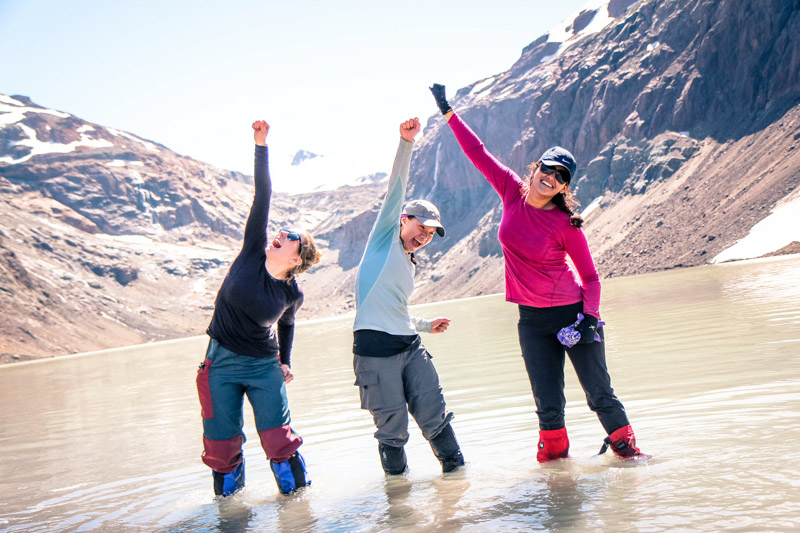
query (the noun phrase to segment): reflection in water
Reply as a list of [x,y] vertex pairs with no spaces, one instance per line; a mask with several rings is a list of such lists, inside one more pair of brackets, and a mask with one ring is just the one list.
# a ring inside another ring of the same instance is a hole
[[488,530],[502,530],[504,525],[525,523],[532,530],[555,530],[573,528],[580,530],[588,529],[580,511],[587,499],[579,482],[578,473],[563,470],[563,460],[558,464],[551,464],[543,467],[546,471],[543,476],[539,476],[537,480],[525,482],[516,487],[511,487],[507,496],[497,496],[493,504],[484,510],[484,524]]
[[404,524],[414,524],[415,528],[427,530],[439,527],[449,530],[457,530],[461,525],[460,517],[463,512],[461,498],[470,489],[471,485],[464,470],[450,473],[421,482],[410,481],[406,476],[386,476],[384,488],[387,502],[384,514],[377,519],[375,530],[390,530],[394,527]]
[[257,439],[251,413],[245,413],[247,488],[230,499],[214,500],[210,472],[199,460],[202,430],[193,375],[206,347],[204,337],[0,368],[0,531],[161,531],[165,532],[338,531],[594,531],[598,530],[683,531],[756,530],[790,531],[800,529],[800,497],[797,490],[800,456],[800,256],[672,271],[605,281],[603,310],[613,386],[624,401],[642,449],[655,458],[632,464],[597,454],[604,436],[596,417],[589,411],[572,369],[567,367],[567,420],[572,444],[569,459],[541,465],[536,462],[537,427],[534,405],[516,337],[516,308],[498,295],[422,306],[418,314],[444,314],[454,319],[448,333],[424,339],[434,356],[467,467],[444,476],[428,445],[412,423],[408,451],[410,472],[387,478],[381,470],[370,413],[361,410],[352,372],[351,319],[317,321],[297,327],[293,370],[298,377],[288,386],[294,426],[305,439],[304,451],[313,485],[291,496],[279,495]]
[[252,523],[254,514],[252,507],[243,502],[240,498],[226,498],[218,502],[218,530],[222,533],[242,533],[248,530]]

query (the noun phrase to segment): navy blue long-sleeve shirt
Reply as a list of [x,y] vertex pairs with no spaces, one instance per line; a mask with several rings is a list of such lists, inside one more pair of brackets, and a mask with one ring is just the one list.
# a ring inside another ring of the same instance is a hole
[[267,226],[272,188],[268,167],[268,152],[266,146],[255,147],[255,188],[254,199],[245,228],[242,250],[232,264],[217,295],[214,312],[207,333],[224,347],[241,355],[260,358],[279,356],[282,364],[290,365],[296,313],[303,303],[303,294],[295,279],[287,281],[274,278],[268,272],[266,266]]

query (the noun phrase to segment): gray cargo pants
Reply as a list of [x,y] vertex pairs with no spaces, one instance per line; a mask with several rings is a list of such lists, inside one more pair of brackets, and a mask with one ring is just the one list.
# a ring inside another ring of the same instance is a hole
[[425,438],[430,440],[438,435],[453,418],[453,413],[446,411],[445,402],[437,373],[432,362],[430,355],[421,343],[416,343],[410,350],[388,357],[371,357],[354,355],[355,385],[360,388],[361,408],[370,411],[377,429],[374,435],[377,440],[386,445],[397,447],[403,447],[408,442],[408,412],[413,416]]

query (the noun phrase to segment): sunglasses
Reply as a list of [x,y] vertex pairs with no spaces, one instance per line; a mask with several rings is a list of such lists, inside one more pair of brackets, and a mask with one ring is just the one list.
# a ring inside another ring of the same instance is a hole
[[290,241],[301,241],[302,245],[302,240],[301,235],[298,231],[287,228],[282,228],[278,233],[285,233]]
[[291,241],[299,241],[299,246],[298,253],[302,255],[304,248],[305,244],[303,243],[301,234],[299,231],[288,228],[283,228],[278,232],[281,234],[286,234],[287,238]]
[[569,179],[564,177],[564,174],[560,171],[553,167],[551,167],[542,162],[540,162],[539,170],[546,175],[554,174],[557,181],[561,184],[568,183]]

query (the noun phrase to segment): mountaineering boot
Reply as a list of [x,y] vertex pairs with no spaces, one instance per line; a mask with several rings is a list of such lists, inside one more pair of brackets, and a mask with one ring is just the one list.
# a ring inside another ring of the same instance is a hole
[[407,462],[404,447],[396,447],[380,443],[379,444],[379,453],[382,466],[386,474],[393,475],[401,474],[407,469]]
[[282,494],[288,494],[295,491],[300,488],[311,484],[311,480],[308,477],[304,460],[299,452],[295,452],[287,460],[279,462],[270,461],[270,465],[279,489]]
[[647,458],[649,456],[641,452],[636,445],[635,435],[630,425],[626,425],[616,430],[604,439],[604,443],[599,453],[602,454],[610,447],[617,456],[623,459],[628,459],[641,456]]
[[450,424],[447,424],[441,432],[429,442],[434,453],[441,463],[443,473],[451,472],[460,466],[464,466],[465,462],[461,452],[453,430]]
[[568,453],[569,449],[569,442],[566,427],[555,430],[540,430],[537,455],[537,461],[541,463],[557,459],[569,457]]
[[213,478],[215,495],[226,497],[231,495],[244,487],[245,483],[245,463],[243,457],[241,462],[231,473],[223,473],[212,470],[212,474]]

